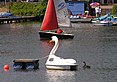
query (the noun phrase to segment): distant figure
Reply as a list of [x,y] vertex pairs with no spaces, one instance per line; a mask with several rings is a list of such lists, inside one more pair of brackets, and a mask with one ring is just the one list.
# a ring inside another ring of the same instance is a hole
[[95,11],[96,17],[100,17],[101,13],[101,7],[99,6],[98,5],[95,9]]
[[63,30],[59,29],[55,32],[59,34],[60,34],[64,32]]
[[83,69],[88,69],[86,68],[90,69],[91,67],[87,65],[86,64],[85,60],[83,63],[84,63]]
[[101,11],[102,13],[101,7],[99,5],[99,11],[98,9],[99,12],[99,16],[98,14],[99,18],[101,15]]
[[96,5],[95,10],[96,17],[98,17],[99,11],[99,6],[97,6]]

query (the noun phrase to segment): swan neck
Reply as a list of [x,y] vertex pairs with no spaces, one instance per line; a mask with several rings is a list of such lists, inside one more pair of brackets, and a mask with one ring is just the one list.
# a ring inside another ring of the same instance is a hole
[[56,39],[55,44],[50,53],[50,55],[55,55],[56,52],[58,48],[59,44],[58,39],[57,41]]

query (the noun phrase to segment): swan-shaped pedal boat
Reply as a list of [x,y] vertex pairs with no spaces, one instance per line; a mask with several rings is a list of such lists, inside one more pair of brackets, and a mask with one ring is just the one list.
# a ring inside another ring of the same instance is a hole
[[58,38],[56,36],[52,36],[52,40],[50,40],[55,42],[55,43],[54,47],[52,49],[46,62],[46,68],[48,69],[52,69],[65,70],[77,70],[77,66],[79,65],[76,64],[76,60],[72,59],[66,59],[56,56],[55,55],[55,54],[57,50],[59,45]]

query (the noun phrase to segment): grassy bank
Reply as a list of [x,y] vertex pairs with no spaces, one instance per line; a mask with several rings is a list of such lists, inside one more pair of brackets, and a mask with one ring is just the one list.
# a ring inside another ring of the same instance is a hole
[[6,11],[10,12],[16,16],[33,16],[37,17],[41,19],[43,19],[43,15],[44,16],[47,4],[47,2],[43,1],[39,2],[32,2],[34,3],[30,2],[18,2],[8,3],[1,5],[0,6],[0,12],[6,12]]

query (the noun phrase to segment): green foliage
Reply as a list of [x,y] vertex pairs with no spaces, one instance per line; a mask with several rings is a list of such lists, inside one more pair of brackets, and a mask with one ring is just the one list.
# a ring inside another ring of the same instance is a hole
[[15,2],[11,4],[10,8],[10,12],[17,16],[43,16],[45,12],[46,8],[47,2],[46,2],[42,1],[44,2],[40,2],[36,3],[38,2],[34,3],[35,2],[31,3],[32,2],[28,3],[30,2],[26,3],[28,2]]
[[117,15],[117,4],[115,4],[112,9],[112,13],[113,15]]

